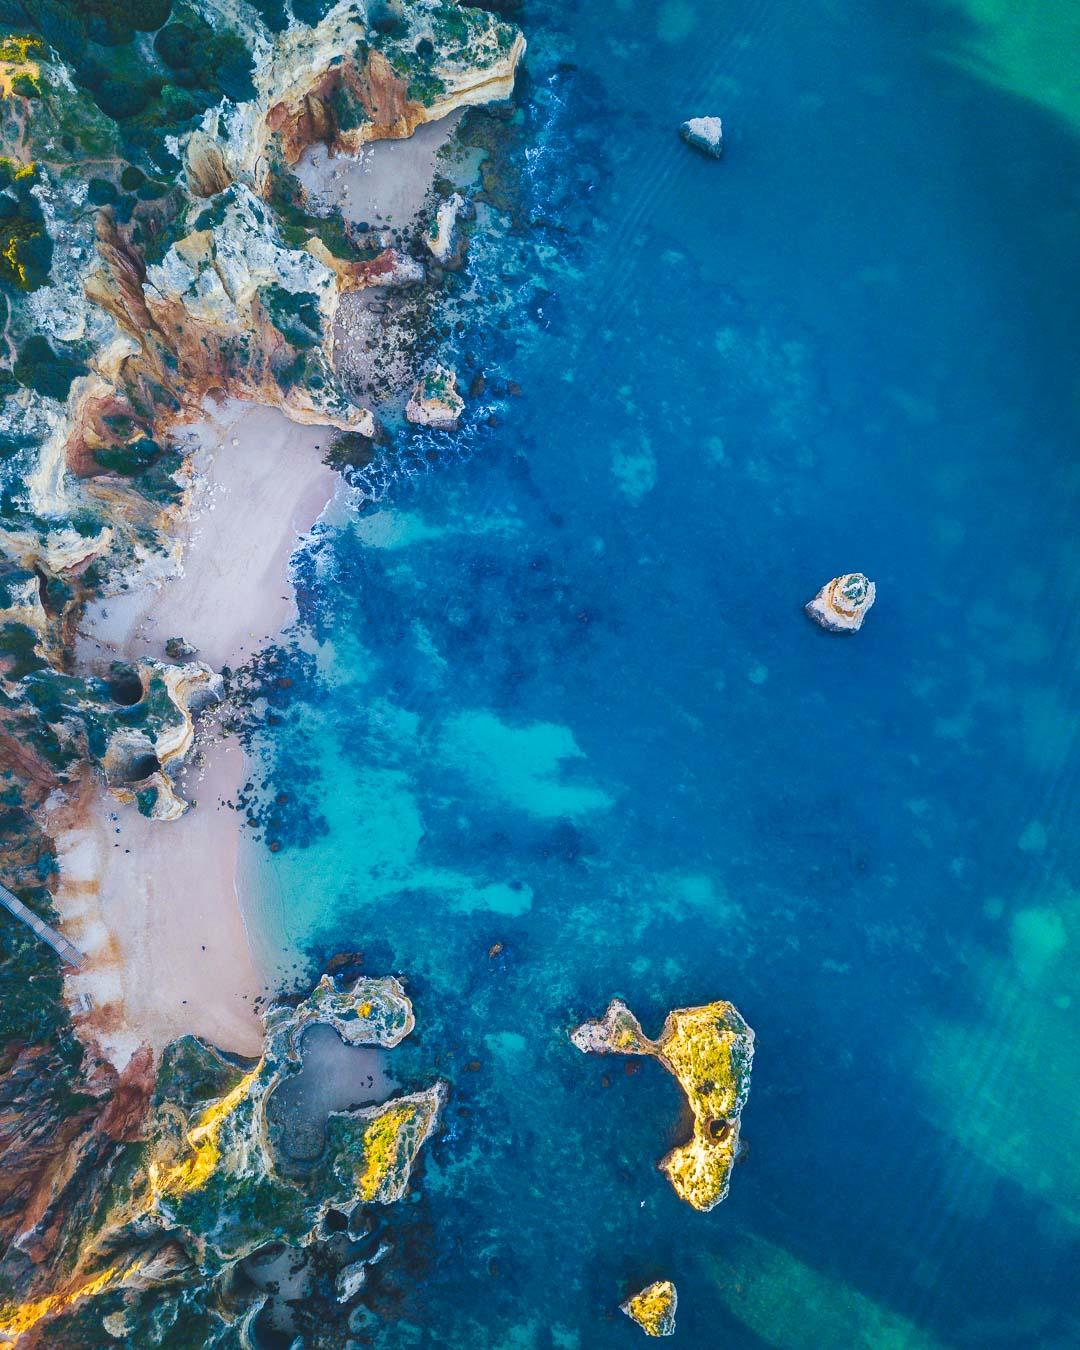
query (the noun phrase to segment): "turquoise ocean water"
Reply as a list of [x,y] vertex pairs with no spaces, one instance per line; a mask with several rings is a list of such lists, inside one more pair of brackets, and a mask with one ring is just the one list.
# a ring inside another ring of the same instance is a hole
[[[677,1281],[681,1344],[749,1349],[1074,1346],[1080,1162],[1077,796],[1076,289],[1080,244],[1080,102],[1067,80],[1067,7],[702,0],[527,1],[528,68],[501,148],[506,174],[455,286],[492,298],[442,341],[466,382],[481,369],[487,382],[458,438],[412,432],[360,486],[369,499],[354,519],[320,535],[300,566],[306,651],[271,690],[264,834],[256,942],[287,980],[308,980],[335,951],[363,949],[367,971],[405,975],[419,1025],[391,1066],[402,1084],[452,1083],[444,1132],[428,1146],[409,1201],[378,1220],[395,1253],[373,1270],[357,1328],[379,1346],[615,1347],[640,1343],[617,1301],[653,1277]],[[678,1090],[658,1066],[580,1056],[565,1032],[619,994],[655,1035],[668,1008],[728,997],[756,1029],[759,1045],[743,1133],[751,1147],[726,1203],[706,1216],[683,1206],[653,1166],[682,1131]],[[855,569],[876,579],[879,600],[857,639],[824,636],[800,612],[825,579]],[[676,124],[702,112],[724,116],[728,153],[714,164],[679,144]]]

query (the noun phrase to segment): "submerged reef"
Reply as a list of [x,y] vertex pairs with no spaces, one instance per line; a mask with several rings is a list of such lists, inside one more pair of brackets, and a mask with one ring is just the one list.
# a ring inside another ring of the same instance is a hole
[[867,613],[874,603],[876,596],[876,585],[860,572],[840,576],[829,581],[805,607],[807,614],[820,626],[828,631],[839,632],[857,632],[861,627]]
[[698,1210],[709,1211],[727,1197],[732,1169],[739,1155],[741,1114],[749,1092],[755,1034],[732,1004],[724,1001],[669,1012],[658,1040],[648,1039],[627,1005],[614,999],[601,1019],[580,1024],[570,1035],[577,1049],[587,1053],[654,1056],[678,1080],[693,1115],[692,1138],[667,1154],[658,1165],[680,1197]]
[[657,1337],[673,1335],[675,1331],[677,1303],[677,1289],[671,1280],[655,1281],[619,1305],[621,1310],[641,1327],[648,1336]]
[[[167,1052],[136,1141],[98,1153],[93,1200],[64,1215],[64,1196],[57,1196],[38,1223],[59,1225],[61,1282],[18,1303],[0,1304],[0,1337],[14,1338],[46,1322],[52,1344],[99,1345],[103,1326],[109,1336],[140,1345],[168,1345],[179,1327],[197,1326],[205,1345],[225,1344],[234,1329],[257,1315],[261,1298],[233,1276],[238,1264],[271,1242],[304,1248],[318,1241],[330,1210],[347,1219],[358,1206],[392,1203],[404,1197],[418,1151],[434,1129],[446,1091],[443,1082],[377,1105],[330,1114],[322,1156],[302,1185],[282,1167],[282,1125],[266,1111],[269,1099],[283,1080],[300,1071],[302,1033],[317,1022],[332,1026],[348,1045],[393,1048],[414,1029],[413,1006],[395,978],[362,978],[343,992],[325,975],[311,996],[294,1007],[275,1005],[266,1012],[264,1053],[254,1065],[243,1065],[192,1036],[174,1043]],[[351,1297],[363,1282],[354,1275],[335,1286]],[[22,1234],[24,1248],[35,1234]]]

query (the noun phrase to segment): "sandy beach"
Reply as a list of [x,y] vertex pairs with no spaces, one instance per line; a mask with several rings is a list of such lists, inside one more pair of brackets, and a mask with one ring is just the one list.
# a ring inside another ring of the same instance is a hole
[[[89,957],[85,967],[65,982],[78,1027],[120,1068],[140,1044],[159,1052],[169,1041],[190,1031],[234,1053],[257,1054],[263,1037],[255,1001],[267,991],[252,958],[243,917],[243,893],[239,869],[241,817],[230,805],[247,775],[244,753],[234,740],[208,738],[204,728],[197,758],[180,776],[180,792],[195,805],[177,822],[150,821],[117,801],[89,775],[74,800],[57,803],[49,822],[61,867],[56,902],[64,933]],[[287,568],[300,536],[310,529],[334,493],[338,476],[321,462],[331,434],[329,429],[295,424],[273,409],[232,402],[213,410],[204,423],[183,432],[193,443],[198,480],[183,533],[179,570],[150,567],[123,592],[94,604],[84,616],[77,652],[81,668],[138,656],[162,658],[167,638],[180,635],[212,666],[240,665],[291,621],[296,608]]]
[[215,411],[206,422],[183,429],[179,441],[192,445],[196,478],[191,511],[180,530],[181,557],[179,572],[165,564],[132,579],[130,590],[104,598],[86,609],[75,652],[80,666],[91,667],[95,662],[144,657],[163,658],[166,639],[180,636],[197,649],[198,657],[217,669],[245,661],[295,616],[295,601],[288,579],[288,560],[300,535],[309,530],[334,492],[338,475],[321,463],[333,429],[292,423],[279,410],[231,401]]
[[[181,1034],[195,1033],[230,1051],[254,1055],[262,1044],[262,1027],[255,1008],[273,976],[256,963],[244,924],[244,886],[254,884],[251,854],[241,835],[241,816],[229,806],[248,775],[242,750],[235,741],[215,740],[204,722],[196,759],[179,779],[180,794],[198,803],[176,822],[147,821],[112,797],[97,779],[88,776],[74,801],[58,802],[47,823],[59,853],[60,880],[55,899],[64,933],[89,957],[85,969],[68,977],[66,988],[77,1026],[120,1068],[140,1044],[158,1051]],[[88,606],[77,637],[76,656],[80,670],[103,669],[116,660],[165,657],[165,641],[182,637],[213,668],[240,666],[296,617],[288,559],[330,500],[340,479],[321,462],[334,432],[329,428],[296,424],[274,409],[233,401],[207,409],[206,421],[179,430],[177,444],[190,449],[196,474],[190,510],[177,535],[178,556],[151,561],[119,591]],[[439,158],[459,119],[452,115],[404,139],[374,143],[354,159],[329,159],[321,147],[308,151],[297,170],[314,203],[339,204],[348,218],[389,234],[416,218],[431,186]],[[397,332],[382,305],[374,331],[394,354],[408,336]],[[365,335],[346,333],[337,353],[346,369]],[[406,354],[403,378],[412,377]]]
[[[449,141],[463,115],[457,111],[437,121],[421,125],[408,140],[382,140],[367,144],[355,158],[331,157],[322,145],[309,148],[297,163],[296,172],[312,203],[340,207],[346,219],[356,223],[365,223],[373,230],[388,232],[409,225],[421,209],[437,170],[440,151]],[[393,243],[392,234],[386,233],[385,243]]]

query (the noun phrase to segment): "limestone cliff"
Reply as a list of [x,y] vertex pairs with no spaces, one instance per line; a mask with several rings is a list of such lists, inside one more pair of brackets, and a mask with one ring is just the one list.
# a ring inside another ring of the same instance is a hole
[[[341,297],[368,286],[418,285],[426,263],[351,230],[339,214],[311,210],[290,165],[315,138],[344,154],[379,136],[401,137],[458,107],[508,96],[524,43],[517,30],[485,13],[431,0],[307,6],[319,22],[302,23],[288,7],[229,0],[172,0],[171,5],[25,5],[27,26],[44,14],[42,31],[0,35],[0,773],[5,793],[5,880],[47,917],[55,860],[41,829],[43,804],[56,789],[83,782],[89,763],[115,793],[164,820],[183,810],[171,774],[192,744],[193,712],[219,685],[207,667],[149,662],[87,674],[75,669],[74,634],[88,598],[106,593],[150,555],[168,553],[191,494],[191,465],[169,440],[172,428],[203,415],[204,399],[227,395],[276,405],[294,419],[372,433],[373,415],[341,389],[333,323]],[[19,932],[5,950],[5,975],[29,993],[0,1028],[4,1178],[0,1190],[0,1231],[16,1239],[3,1258],[2,1284],[27,1296],[0,1318],[31,1344],[102,1345],[104,1335],[138,1344],[166,1343],[176,1320],[200,1318],[191,1343],[211,1344],[238,1320],[208,1310],[199,1288],[214,1276],[200,1262],[220,1243],[245,1244],[242,1202],[276,1205],[292,1241],[314,1212],[298,1186],[277,1179],[257,1128],[269,1057],[231,1111],[201,1120],[248,1075],[204,1045],[174,1051],[140,1143],[155,1072],[137,1057],[122,1081],[106,1065],[86,1066],[63,1009],[55,960]],[[338,1125],[351,1164],[320,1178],[322,1196],[390,1201],[403,1191],[412,1161],[436,1121],[442,1091],[437,1086]],[[142,1164],[156,1161],[159,1177],[180,1176],[213,1139],[245,1161],[226,1183],[237,1188],[238,1215],[193,1238],[171,1209],[210,1192],[166,1186],[155,1202],[135,1185]],[[130,1231],[101,1226],[103,1199],[111,1214],[141,1214]],[[247,1165],[269,1169],[251,1197]],[[261,1209],[249,1231],[269,1231]]]
[[[11,369],[0,368],[0,718],[14,736],[29,716],[39,750],[62,777],[72,766],[70,729],[92,693],[70,675],[70,641],[81,605],[156,552],[167,552],[190,495],[190,466],[167,442],[172,427],[203,415],[205,398],[231,396],[277,406],[294,419],[374,436],[373,412],[349,399],[336,376],[335,317],[342,296],[369,286],[413,285],[425,275],[420,262],[353,234],[339,215],[312,215],[290,166],[315,139],[344,154],[380,137],[402,137],[459,107],[509,96],[524,42],[518,30],[485,12],[434,0],[376,6],[341,0],[314,26],[290,21],[274,31],[242,0],[179,0],[152,44],[163,74],[183,70],[182,83],[165,88],[154,126],[178,116],[174,134],[137,128],[91,85],[84,89],[79,42],[59,51],[37,36],[5,41],[1,60],[12,101],[8,135],[14,155],[0,161],[0,223],[11,235],[0,255],[0,282],[8,292],[4,331]],[[198,117],[190,117],[189,75],[201,60],[205,84],[242,56],[251,70],[222,80],[225,93]],[[132,796],[165,819],[179,810],[162,776]],[[45,685],[80,704],[44,718]],[[156,754],[152,730],[141,750]]]
[[[194,1038],[184,1038],[167,1052],[136,1156],[99,1153],[98,1199],[79,1224],[69,1222],[59,1241],[67,1252],[64,1279],[16,1304],[0,1305],[0,1337],[47,1329],[55,1344],[76,1333],[92,1338],[94,1327],[114,1335],[117,1327],[137,1345],[166,1345],[173,1321],[207,1282],[215,1287],[217,1311],[207,1326],[205,1345],[217,1344],[259,1307],[252,1290],[242,1297],[229,1272],[250,1254],[273,1240],[299,1246],[315,1242],[328,1209],[347,1217],[357,1206],[392,1203],[404,1197],[418,1151],[435,1127],[446,1090],[442,1083],[373,1106],[330,1115],[324,1151],[306,1185],[289,1176],[281,1164],[282,1126],[267,1115],[267,1104],[278,1086],[301,1067],[300,1037],[314,1023],[331,1024],[348,1045],[392,1048],[413,1030],[412,1005],[397,979],[362,978],[345,991],[325,976],[310,997],[295,1007],[276,1005],[267,1012],[264,1052],[255,1064],[243,1068]],[[41,1206],[40,1228],[65,1211],[60,1193]],[[21,1240],[32,1245],[36,1234],[30,1231]]]

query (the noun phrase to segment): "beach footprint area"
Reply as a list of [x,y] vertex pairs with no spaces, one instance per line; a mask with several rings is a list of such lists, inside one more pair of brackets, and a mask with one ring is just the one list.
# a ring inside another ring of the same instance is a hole
[[[169,1],[53,8],[24,0],[0,15],[0,272],[7,355],[0,362],[0,880],[17,902],[0,914],[0,1341],[25,1347],[612,1348],[663,1335],[694,1349],[1064,1348],[1080,1335],[1072,1278],[1078,1247],[1076,784],[1075,340],[1077,113],[1059,57],[1076,35],[1066,14],[968,4],[708,6],[696,0],[606,0],[602,5]],[[19,902],[52,926],[60,953],[19,917]]]

